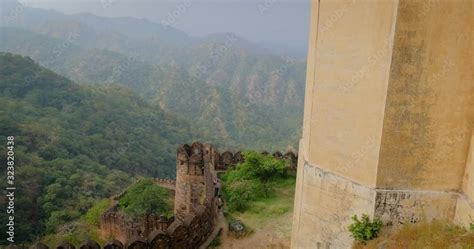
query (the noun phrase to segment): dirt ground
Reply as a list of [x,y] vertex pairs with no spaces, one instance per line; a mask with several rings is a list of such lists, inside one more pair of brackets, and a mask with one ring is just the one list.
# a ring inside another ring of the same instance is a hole
[[227,230],[228,228],[225,224],[221,239],[221,244],[219,248],[226,249],[285,249],[290,248],[291,229],[292,217],[292,212],[288,212],[288,213],[277,218],[266,222],[257,228],[253,227],[254,233],[244,238],[237,239],[227,236]]

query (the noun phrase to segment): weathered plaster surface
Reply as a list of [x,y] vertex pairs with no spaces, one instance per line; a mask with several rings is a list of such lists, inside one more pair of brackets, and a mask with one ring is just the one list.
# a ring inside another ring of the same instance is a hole
[[302,147],[305,148],[304,154],[308,154],[307,150],[309,147],[310,135],[310,131],[312,120],[312,105],[314,88],[315,74],[316,49],[316,45],[318,30],[319,8],[319,0],[312,0],[311,8],[310,29],[308,45],[308,54],[307,58],[306,79],[305,94],[304,109],[303,132],[302,142],[301,142],[303,146],[300,145],[299,150],[301,153]]
[[473,1],[456,0],[450,1],[400,0],[398,12],[385,114],[380,159],[377,177],[377,187],[388,188],[443,190],[458,191],[461,186],[473,124],[474,82],[472,71],[473,53],[470,40]]
[[314,70],[315,76],[309,79],[305,98],[312,101],[311,113],[306,113],[310,117],[304,117],[310,120],[309,138],[303,135],[303,140],[309,139],[308,156],[309,162],[368,186],[375,186],[379,151],[381,138],[389,71],[391,59],[391,51],[398,0],[373,1],[334,0],[319,2],[317,33],[310,33],[317,38],[314,51],[316,58],[308,62],[308,70]]
[[474,134],[471,138],[470,147],[466,164],[466,167],[463,181],[463,185],[462,189],[468,198],[472,201],[474,200]]
[[470,147],[468,155],[463,183],[462,192],[465,194],[458,199],[454,221],[457,223],[462,224],[466,226],[470,224],[470,223],[474,223],[474,133],[471,137]]
[[[292,248],[346,248],[350,248],[353,241],[347,229],[351,222],[351,216],[366,214],[372,217],[379,217],[383,222],[385,226],[397,226],[408,223],[414,223],[424,220],[440,219],[451,220],[456,216],[458,221],[466,221],[474,211],[471,206],[467,205],[464,196],[455,192],[432,191],[394,190],[376,189],[357,184],[350,180],[324,170],[305,161],[300,154],[302,174],[297,184],[297,195],[295,199],[295,213],[293,222]],[[456,211],[461,212],[456,215]]]
[[303,134],[300,150],[295,198],[295,211],[293,223],[292,248],[350,248],[352,241],[347,231],[351,215],[364,213],[381,217],[386,225],[398,225],[423,219],[448,219],[463,224],[472,222],[474,207],[474,175],[473,150],[470,146],[474,119],[474,72],[473,68],[474,48],[474,0],[386,0],[382,1],[364,0],[313,0],[309,45]]
[[409,223],[416,223],[423,220],[428,221],[435,219],[451,220],[453,218],[457,201],[459,194],[452,192],[416,191],[398,190],[376,190],[375,216],[381,218],[385,225],[393,226],[397,226]]
[[455,214],[453,221],[456,223],[466,227],[470,225],[472,223],[474,223],[474,202],[466,197],[467,196],[461,196],[458,200],[457,202]]
[[301,200],[305,200],[296,206],[299,210],[299,215],[295,218],[299,220],[296,230],[296,236],[293,240],[294,244],[294,248],[327,248],[330,244],[330,248],[351,248],[352,240],[347,229],[351,216],[355,214],[372,214],[375,200],[375,191],[306,163],[304,163],[301,196]]
[[[298,161],[297,176],[295,188],[294,209],[292,227],[292,238],[295,238],[298,236],[299,227],[300,223],[301,203],[302,199],[301,198],[303,183],[304,160],[305,156],[303,148],[304,146],[303,140],[300,140],[299,147]],[[297,248],[297,239],[291,239],[291,248]]]

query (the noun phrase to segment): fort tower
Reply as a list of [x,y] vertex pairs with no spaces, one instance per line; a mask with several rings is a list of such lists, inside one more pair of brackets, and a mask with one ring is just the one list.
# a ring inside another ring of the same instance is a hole
[[183,219],[190,214],[195,213],[195,208],[212,202],[214,190],[214,181],[217,179],[214,170],[216,162],[216,152],[210,144],[203,144],[195,142],[190,146],[185,144],[179,147],[177,151],[176,176],[175,212],[176,218],[179,219]]

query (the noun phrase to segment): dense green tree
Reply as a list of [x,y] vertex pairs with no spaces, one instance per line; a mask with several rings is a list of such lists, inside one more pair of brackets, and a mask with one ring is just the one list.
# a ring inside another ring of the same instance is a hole
[[132,217],[139,218],[146,214],[161,214],[168,215],[172,214],[172,199],[169,190],[163,188],[157,185],[150,179],[145,179],[147,180],[142,180],[132,186],[128,188],[126,193],[119,201],[119,208]]
[[247,203],[258,198],[267,197],[272,193],[273,189],[271,183],[273,179],[283,178],[287,177],[287,161],[283,160],[279,160],[270,155],[266,155],[253,151],[243,152],[244,162],[235,166],[235,168],[231,169],[224,174],[222,178],[224,182],[223,190],[229,207],[231,210],[244,211],[247,207]]
[[[62,36],[51,37],[50,33],[57,33],[61,27],[55,27],[41,34],[17,28],[0,28],[0,33],[4,34],[4,38],[0,44],[0,50],[27,55],[57,72],[68,77],[81,84],[95,84],[109,86],[121,86],[132,90],[148,102],[159,106],[168,112],[172,113],[193,124],[193,129],[201,135],[199,139],[221,146],[243,149],[266,150],[286,150],[289,146],[296,148],[301,129],[303,111],[305,63],[297,60],[262,54],[232,46],[224,53],[214,54],[218,50],[224,45],[213,39],[203,41],[203,46],[193,46],[170,49],[163,49],[163,45],[147,41],[139,44],[131,37],[121,37],[127,40],[127,47],[119,41],[112,41],[92,43],[97,37],[89,32],[83,33],[76,42],[68,44],[68,48],[53,57],[50,52],[68,42],[57,38]],[[110,44],[116,44],[112,52]],[[107,35],[103,33],[102,39]]]
[[[174,176],[175,152],[177,144],[189,142],[192,138],[188,125],[157,107],[151,105],[129,90],[118,87],[81,86],[40,66],[27,57],[0,52],[0,142],[6,146],[6,136],[15,136],[15,167],[17,192],[15,217],[17,221],[16,232],[18,242],[32,240],[48,232],[53,232],[59,227],[81,216],[98,200],[120,192],[138,175],[144,175],[170,178]],[[7,217],[3,211],[0,215],[0,223],[5,224]],[[6,166],[6,157],[0,157],[0,162]],[[0,173],[5,176],[5,167],[1,167]],[[1,187],[5,187],[5,181],[0,181]]]

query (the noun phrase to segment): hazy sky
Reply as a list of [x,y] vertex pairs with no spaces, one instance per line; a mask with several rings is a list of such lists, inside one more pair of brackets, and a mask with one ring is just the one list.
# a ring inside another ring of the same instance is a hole
[[145,18],[158,23],[164,22],[193,35],[201,36],[212,33],[232,32],[252,41],[283,46],[302,51],[306,51],[309,20],[309,12],[310,0],[209,0],[203,1],[193,0],[72,0],[20,0],[24,5],[48,9],[54,9],[67,13],[91,12],[97,15],[113,17],[124,16],[131,16],[141,18]]

